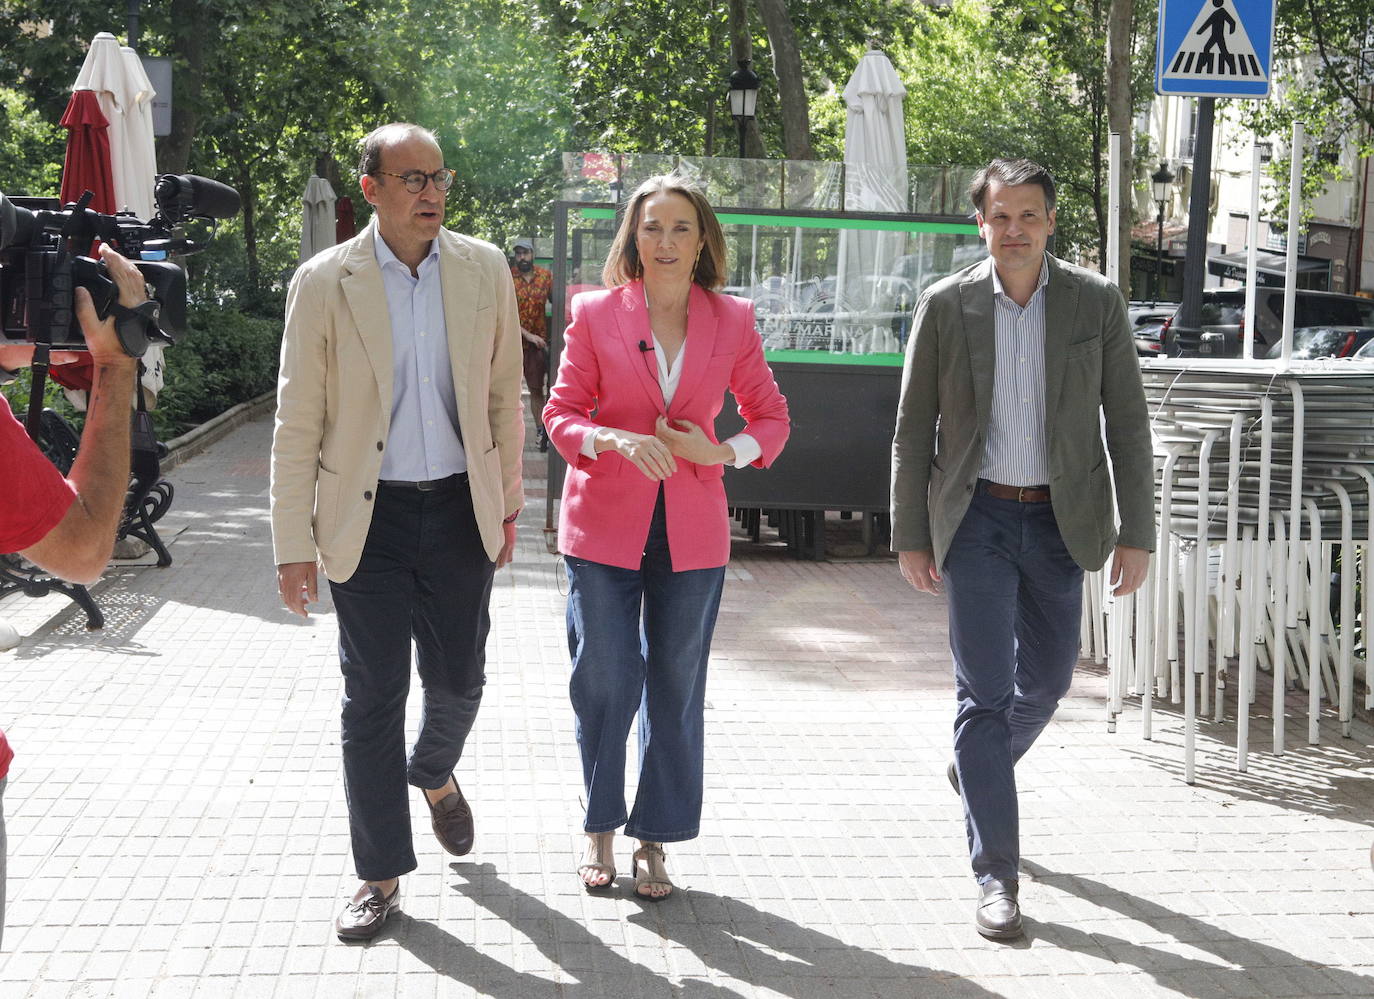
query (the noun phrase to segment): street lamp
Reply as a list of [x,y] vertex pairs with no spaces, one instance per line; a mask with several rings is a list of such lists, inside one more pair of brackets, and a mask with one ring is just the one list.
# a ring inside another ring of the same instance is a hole
[[730,74],[729,82],[730,86],[729,99],[731,113],[737,124],[739,140],[739,158],[745,158],[745,131],[747,122],[755,117],[757,95],[761,80],[749,67],[751,59],[742,59],[737,61],[739,68]]
[[1156,270],[1154,287],[1152,297],[1152,304],[1157,304],[1162,281],[1162,259],[1163,229],[1165,209],[1170,197],[1171,187],[1175,179],[1166,162],[1161,162],[1160,167],[1151,177],[1153,199],[1158,206],[1157,225]]

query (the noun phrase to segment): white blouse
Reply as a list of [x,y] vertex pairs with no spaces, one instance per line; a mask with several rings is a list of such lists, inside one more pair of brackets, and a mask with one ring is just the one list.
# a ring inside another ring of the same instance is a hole
[[[688,344],[685,340],[670,368],[666,359],[666,352],[651,329],[660,387],[663,397],[665,410],[670,406],[680,383]],[[731,465],[737,468],[746,467],[761,455],[761,447],[751,435],[741,432],[723,442],[733,449],[735,457]],[[585,436],[580,450],[583,455],[593,460],[597,458],[594,442],[594,435],[599,428],[592,428]]]

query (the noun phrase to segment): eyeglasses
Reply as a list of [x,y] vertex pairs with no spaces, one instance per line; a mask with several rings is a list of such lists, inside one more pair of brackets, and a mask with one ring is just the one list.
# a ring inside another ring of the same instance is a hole
[[428,182],[432,181],[436,190],[442,192],[447,191],[452,185],[456,175],[454,170],[446,168],[441,168],[430,173],[414,170],[408,171],[402,174],[381,170],[372,171],[376,174],[381,174],[398,178],[402,181],[407,192],[414,194],[422,192]]

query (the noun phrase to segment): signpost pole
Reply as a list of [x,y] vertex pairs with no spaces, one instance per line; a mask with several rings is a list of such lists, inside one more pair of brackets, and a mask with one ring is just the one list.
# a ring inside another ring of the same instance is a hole
[[1182,300],[1174,328],[1179,333],[1186,331],[1200,336],[1202,296],[1205,277],[1209,215],[1214,111],[1214,98],[1202,97],[1198,99],[1197,129],[1192,167],[1192,177],[1188,219],[1187,247],[1184,265]]
[[1251,189],[1250,208],[1247,223],[1247,251],[1245,284],[1244,329],[1242,356],[1247,359],[1252,357],[1254,352],[1256,297],[1259,194],[1261,167],[1261,147],[1256,141],[1252,146],[1251,169]]

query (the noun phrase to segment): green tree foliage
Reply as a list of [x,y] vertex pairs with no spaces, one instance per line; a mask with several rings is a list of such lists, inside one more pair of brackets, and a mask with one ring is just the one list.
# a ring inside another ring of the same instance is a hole
[[[915,5],[909,17],[910,30],[886,49],[908,91],[904,106],[909,162],[914,165],[979,166],[996,157],[1028,157],[1047,165],[1059,183],[1056,248],[1062,255],[1105,259],[1107,199],[1107,125],[1104,36],[1108,4],[1101,0],[1026,0],[1014,3],[957,0],[947,9]],[[818,94],[811,107],[819,146],[827,158],[842,156],[845,110],[839,92]],[[1141,108],[1149,99],[1153,24],[1137,10],[1132,79],[1133,104]],[[862,50],[854,47],[847,55],[851,65]]]
[[[915,14],[917,29],[909,43],[888,52],[908,91],[904,106],[910,164],[979,166],[996,157],[1029,157],[1046,165],[1056,177],[1062,191],[1057,210],[1057,252],[1071,255],[1098,243],[1094,209],[1091,117],[1072,101],[1062,99],[1061,92],[1072,84],[1067,70],[1053,57],[1048,39],[1029,33],[1020,35],[1014,25],[994,17],[987,5],[973,0],[958,0],[944,13],[921,8]],[[831,115],[842,116],[842,106]]]
[[1374,7],[1366,0],[1278,0],[1275,34],[1274,86],[1270,100],[1228,102],[1245,126],[1261,136],[1276,135],[1281,140],[1268,169],[1275,195],[1274,216],[1280,229],[1286,226],[1290,165],[1288,141],[1294,121],[1304,123],[1307,139],[1302,168],[1302,184],[1305,203],[1320,194],[1333,182],[1350,176],[1336,152],[1349,144],[1362,159],[1374,156]]
[[34,107],[26,94],[16,89],[0,87],[0,191],[8,195],[52,196],[57,194],[60,181],[60,171],[65,143],[65,130],[46,120]]

